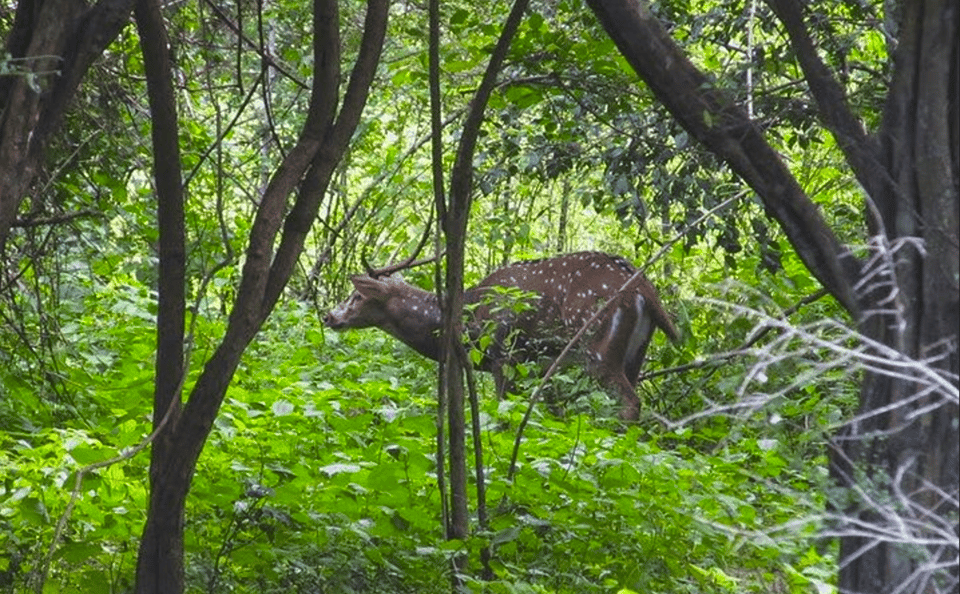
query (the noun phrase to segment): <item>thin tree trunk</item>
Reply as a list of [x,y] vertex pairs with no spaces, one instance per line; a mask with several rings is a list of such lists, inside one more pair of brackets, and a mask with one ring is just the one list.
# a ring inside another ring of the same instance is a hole
[[567,244],[567,234],[568,218],[570,198],[570,185],[568,179],[564,177],[562,183],[560,212],[559,216],[555,249],[557,253],[565,253]]
[[[463,292],[464,246],[472,201],[473,159],[477,139],[487,103],[496,83],[496,79],[527,6],[529,0],[516,0],[505,22],[482,79],[471,102],[464,125],[451,175],[449,202],[442,222],[446,240],[446,298],[443,309],[444,319],[443,334],[445,378],[448,410],[451,502],[447,533],[449,539],[465,539],[469,532],[469,520],[465,434],[465,399],[463,381],[463,371],[466,363],[461,338],[461,316],[463,304]],[[460,559],[457,564],[462,565],[466,559]],[[458,579],[454,575],[454,586]]]
[[[386,28],[388,1],[369,0],[361,47],[338,115],[337,111],[340,73],[339,33],[339,12],[336,0],[315,0],[313,16],[315,77],[309,110],[301,137],[275,172],[259,204],[252,227],[240,284],[224,338],[202,371],[179,417],[153,449],[151,463],[151,491],[147,522],[141,539],[136,588],[137,593],[177,594],[183,591],[183,532],[185,503],[196,465],[240,358],[273,308],[289,278],[333,173],[357,126],[379,59]],[[288,210],[287,198],[299,184],[298,198]]]
[[144,61],[151,112],[155,180],[158,205],[159,261],[156,369],[153,424],[155,429],[163,426],[153,442],[150,470],[150,493],[147,530],[150,536],[138,552],[137,581],[154,587],[153,592],[176,592],[183,589],[182,497],[170,496],[169,491],[185,493],[189,481],[164,476],[164,461],[170,458],[178,445],[173,441],[181,407],[181,389],[184,371],[185,273],[185,243],[184,208],[179,148],[177,115],[168,40],[157,0],[137,0],[135,14]]

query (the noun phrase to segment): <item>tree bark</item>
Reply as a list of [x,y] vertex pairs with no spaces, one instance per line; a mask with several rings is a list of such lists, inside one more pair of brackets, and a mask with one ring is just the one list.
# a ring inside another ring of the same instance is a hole
[[81,0],[36,0],[19,2],[13,28],[9,35],[6,50],[12,58],[22,60],[23,74],[0,78],[0,217],[0,253],[3,252],[21,203],[42,164],[47,144],[62,122],[63,116],[81,81],[92,63],[116,37],[129,20],[135,0],[102,0],[90,8]]
[[[151,113],[159,241],[157,344],[153,426],[158,432],[152,445],[150,473],[150,497],[147,509],[149,538],[138,552],[138,582],[152,583],[155,592],[177,591],[183,584],[182,506],[172,505],[164,490],[164,484],[176,485],[183,481],[170,481],[164,474],[163,462],[176,452],[175,431],[181,408],[181,389],[184,373],[185,276],[185,238],[184,207],[176,103],[166,30],[157,0],[137,0],[135,18],[141,42]],[[158,573],[156,568],[177,568],[165,573]],[[157,579],[150,581],[150,575],[156,575]]]
[[[273,308],[286,285],[334,169],[344,153],[362,112],[379,59],[386,29],[388,1],[369,0],[361,48],[338,116],[337,111],[340,70],[338,3],[334,0],[315,0],[313,15],[315,76],[309,111],[299,140],[272,176],[255,215],[237,296],[222,341],[204,367],[179,416],[152,451],[150,509],[141,540],[136,589],[138,593],[176,594],[183,591],[183,530],[185,502],[199,457],[242,354]],[[287,198],[299,184],[298,197],[287,214]],[[283,227],[276,252],[273,246]],[[162,413],[155,411],[155,419]]]
[[646,7],[631,0],[587,0],[626,59],[682,125],[741,176],[756,191],[812,273],[852,316],[871,360],[863,376],[859,414],[838,437],[830,470],[847,491],[840,505],[840,589],[841,593],[957,592],[958,410],[958,335],[960,303],[960,262],[958,228],[960,201],[960,138],[958,6],[950,0],[921,0],[905,3],[883,127],[873,138],[864,131],[845,103],[843,90],[817,56],[802,19],[801,7],[793,0],[769,0],[788,32],[826,127],[833,133],[851,168],[868,194],[864,230],[872,236],[871,251],[863,261],[852,258],[746,114],[709,86],[707,79],[691,64]]
[[875,238],[870,270],[879,272],[864,289],[869,314],[860,325],[864,335],[889,353],[889,367],[867,370],[861,390],[860,417],[840,439],[833,472],[854,493],[864,480],[855,473],[865,471],[879,492],[888,492],[889,501],[860,495],[849,505],[841,530],[851,534],[841,539],[840,592],[957,592],[957,496],[960,483],[957,398],[960,255],[958,251],[960,218],[960,136],[958,20],[960,12],[955,2],[943,0],[904,3],[893,78],[880,134],[885,179],[890,182],[869,196]]

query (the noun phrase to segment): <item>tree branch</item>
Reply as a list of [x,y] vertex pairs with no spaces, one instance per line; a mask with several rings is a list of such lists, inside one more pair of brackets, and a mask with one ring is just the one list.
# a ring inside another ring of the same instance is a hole
[[17,228],[30,228],[51,225],[57,225],[74,220],[79,218],[103,216],[103,213],[89,209],[83,209],[83,210],[46,217],[40,218],[18,218],[13,222],[12,227]]
[[821,215],[817,206],[804,193],[795,179],[746,114],[714,87],[707,78],[690,62],[647,7],[632,0],[588,0],[589,4],[626,59],[659,99],[688,132],[719,156],[756,191],[770,215],[776,219],[805,264],[824,286],[854,318],[859,318],[860,307],[853,289],[861,268],[854,256],[841,246],[838,239]]
[[879,161],[879,143],[867,135],[861,123],[848,106],[845,91],[820,58],[804,24],[801,5],[795,0],[767,0],[786,30],[811,92],[817,104],[822,123],[831,131],[858,181],[870,196],[879,196],[890,183],[889,174]]
[[[356,129],[378,66],[385,36],[389,4],[388,0],[369,0],[365,21],[363,37],[357,59],[354,65],[340,111],[332,125],[327,122],[323,141],[301,185],[298,198],[287,217],[277,254],[271,267],[260,314],[265,317],[272,309],[290,276],[303,247],[304,241],[317,215],[321,199],[326,191],[334,171],[347,148],[349,141]],[[339,73],[335,78],[328,72],[328,80],[315,82],[314,89],[323,83],[337,89]],[[333,100],[330,108],[336,110],[335,92],[323,100]],[[325,113],[322,120],[328,121]]]
[[219,4],[211,0],[204,0],[204,3],[210,8],[220,21],[226,25],[237,37],[240,43],[249,47],[260,57],[263,64],[275,69],[302,89],[307,89],[311,86],[299,77],[287,67],[280,63],[262,44],[256,42],[249,37],[237,23],[235,23]]
[[284,218],[288,198],[297,186],[316,157],[327,129],[334,118],[337,101],[340,69],[340,53],[339,12],[336,0],[315,0],[313,13],[314,35],[314,81],[307,118],[298,141],[271,177],[255,216],[246,253],[246,259],[235,304],[231,313],[227,334],[238,333],[235,337],[224,337],[247,344],[256,332],[264,317],[264,306],[274,254],[274,244]]
[[[315,75],[309,113],[299,140],[272,177],[255,216],[239,288],[225,336],[202,372],[185,406],[182,425],[177,437],[181,439],[182,470],[191,472],[215,418],[230,380],[246,347],[256,334],[282,290],[302,247],[302,225],[316,217],[310,214],[311,202],[319,200],[324,190],[313,184],[320,180],[316,171],[332,172],[342,155],[331,150],[329,133],[336,111],[340,67],[338,6],[336,0],[314,0],[314,35]],[[370,0],[372,16],[368,16],[367,25],[375,24],[374,28],[385,28],[386,0]],[[284,219],[288,197],[299,185],[300,197],[288,217],[283,239],[275,255],[273,246]],[[382,32],[364,31],[365,38],[382,39]],[[370,61],[366,52],[358,59]]]

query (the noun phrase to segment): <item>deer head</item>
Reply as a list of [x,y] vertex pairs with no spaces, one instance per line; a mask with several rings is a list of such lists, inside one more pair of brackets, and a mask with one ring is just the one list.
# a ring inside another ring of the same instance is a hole
[[398,277],[390,276],[381,279],[371,275],[359,275],[350,277],[355,289],[352,295],[324,317],[324,325],[338,331],[350,328],[379,327],[429,358],[437,360],[439,356],[439,333],[441,326],[441,312],[437,296],[409,284]]

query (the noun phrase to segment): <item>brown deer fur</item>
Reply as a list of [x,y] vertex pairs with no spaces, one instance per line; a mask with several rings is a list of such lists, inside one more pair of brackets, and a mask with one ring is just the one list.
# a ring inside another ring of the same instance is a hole
[[[481,336],[488,334],[491,338],[478,365],[480,369],[494,373],[498,394],[503,395],[509,387],[503,373],[504,366],[517,362],[556,357],[565,345],[600,308],[606,306],[581,339],[584,368],[621,399],[621,418],[635,421],[639,413],[639,402],[634,389],[653,330],[658,327],[674,342],[679,336],[650,282],[623,258],[599,252],[580,252],[549,258],[515,263],[497,270],[465,293],[467,335],[473,345],[479,345]],[[325,324],[332,329],[379,327],[429,358],[438,360],[441,313],[436,295],[408,284],[396,277],[377,278],[375,274],[352,276],[355,293],[325,317]],[[516,288],[531,296],[518,305],[491,287]]]

